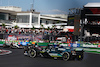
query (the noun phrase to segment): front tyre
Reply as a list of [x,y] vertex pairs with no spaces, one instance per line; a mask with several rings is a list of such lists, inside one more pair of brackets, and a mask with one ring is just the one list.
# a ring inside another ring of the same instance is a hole
[[69,60],[70,54],[67,52],[63,54],[63,60],[65,61]]
[[28,51],[29,55],[31,58],[35,58],[36,56],[36,50],[32,49]]

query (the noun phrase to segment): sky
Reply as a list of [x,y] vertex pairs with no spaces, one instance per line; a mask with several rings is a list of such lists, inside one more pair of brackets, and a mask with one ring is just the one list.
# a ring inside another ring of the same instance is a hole
[[21,7],[23,11],[31,10],[30,9],[33,2],[34,4],[33,9],[34,7],[35,11],[40,12],[40,14],[68,14],[69,13],[69,9],[72,8],[83,8],[83,5],[86,5],[87,3],[94,2],[100,2],[100,0],[33,0],[35,1],[31,0],[0,0],[0,6],[14,6]]

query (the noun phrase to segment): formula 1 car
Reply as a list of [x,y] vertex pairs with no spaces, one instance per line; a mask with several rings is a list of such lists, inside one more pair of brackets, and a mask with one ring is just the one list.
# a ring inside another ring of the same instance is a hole
[[23,42],[19,42],[22,44],[18,44],[17,42],[7,42],[6,44],[6,41],[3,45],[3,48],[9,48],[7,47],[14,48],[22,48],[27,45],[30,43]]
[[82,60],[83,58],[83,53],[84,53],[83,49],[78,49],[80,48],[77,49],[76,47],[76,49],[69,47],[62,46],[58,45],[49,44],[48,47],[47,45],[45,49],[44,47],[44,49],[37,45],[30,46],[26,46],[24,49],[24,55],[26,55],[30,57],[35,58],[36,56],[47,57],[53,57],[54,59],[61,58],[66,61],[70,59],[75,59],[76,58],[78,60]]
[[3,46],[3,48],[9,48],[7,47],[14,48],[18,48],[20,47],[16,44],[18,43],[4,43]]

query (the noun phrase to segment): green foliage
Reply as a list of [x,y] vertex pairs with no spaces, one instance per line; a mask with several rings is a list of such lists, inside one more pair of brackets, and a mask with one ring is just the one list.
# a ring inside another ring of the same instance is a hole
[[60,23],[58,19],[57,23]]
[[16,29],[19,28],[17,25],[13,27]]
[[45,26],[41,25],[42,28],[45,28],[43,27]]
[[56,26],[57,25],[53,25],[52,28],[55,28]]
[[6,25],[3,23],[2,22],[2,26],[5,28]]
[[40,26],[42,27],[40,28],[45,29],[43,25]]
[[64,26],[62,24],[60,28],[64,28]]
[[35,29],[34,25],[33,28],[30,29],[34,30]]
[[50,27],[48,27],[48,30],[50,30]]

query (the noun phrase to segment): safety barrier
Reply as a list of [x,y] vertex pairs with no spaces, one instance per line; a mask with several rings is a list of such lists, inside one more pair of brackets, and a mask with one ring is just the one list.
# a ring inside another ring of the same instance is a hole
[[[63,46],[74,47],[80,47],[93,48],[100,48],[100,43],[92,43],[94,44],[87,42],[89,43],[85,42],[79,43],[80,42],[76,43],[61,43],[59,44]],[[25,40],[27,41],[23,40],[16,40],[12,41],[4,40],[0,40],[0,47],[1,45],[2,47],[5,42],[9,44],[10,42],[10,44],[13,43],[17,43],[19,45],[26,46],[28,44],[35,44],[36,42],[36,41],[29,41]],[[56,43],[43,42],[44,43],[37,42],[37,44],[37,45],[42,46],[47,46],[49,44],[54,44]]]

